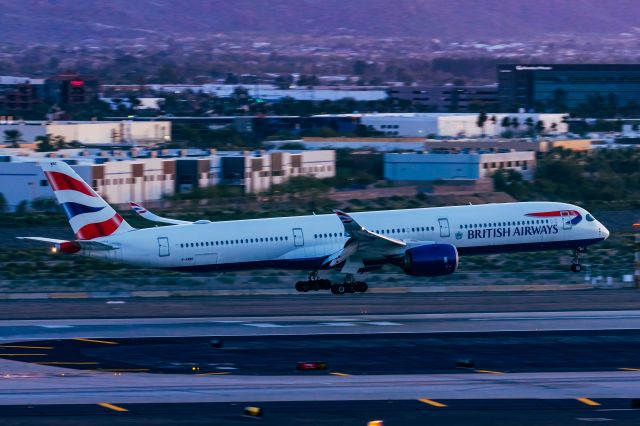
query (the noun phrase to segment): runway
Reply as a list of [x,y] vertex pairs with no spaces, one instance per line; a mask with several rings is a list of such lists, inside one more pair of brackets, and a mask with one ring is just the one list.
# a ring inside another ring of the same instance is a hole
[[[435,302],[423,310],[416,304],[390,310],[402,313],[360,313],[362,299],[350,299],[345,314],[262,315],[269,301],[257,298],[253,316],[237,316],[238,304],[220,311],[220,315],[181,317],[174,310],[169,317],[141,316],[134,318],[69,318],[74,312],[65,312],[66,318],[17,319],[0,321],[0,405],[16,407],[0,411],[2,424],[37,424],[41,416],[30,416],[28,405],[46,413],[57,413],[73,425],[74,412],[87,413],[75,418],[93,424],[105,424],[116,416],[118,423],[155,422],[243,424],[242,406],[251,404],[269,407],[265,424],[363,424],[379,415],[388,420],[384,425],[428,422],[432,424],[463,424],[504,419],[503,424],[583,424],[581,418],[604,418],[624,424],[635,424],[635,399],[640,398],[640,309],[602,310],[603,303],[591,296],[584,305],[600,307],[596,310],[578,310],[579,301],[566,310],[549,310],[512,312],[512,306],[498,312],[439,312]],[[326,370],[297,371],[297,362],[326,361]],[[555,306],[547,296],[530,295],[531,307]],[[96,405],[105,403],[126,409],[123,413]],[[607,301],[621,296],[610,293],[599,299]],[[101,302],[110,309],[127,304]],[[382,312],[384,299],[378,300],[375,309]],[[211,347],[213,339],[222,341],[222,347]],[[434,401],[446,407],[433,406],[420,400]],[[184,305],[191,306],[210,306],[205,302]],[[479,299],[489,304],[490,295]]]
[[317,315],[331,316],[454,313],[578,311],[631,310],[640,309],[640,291],[632,289],[616,289],[612,290],[512,292],[493,292],[356,294],[337,296],[322,292],[279,296],[254,295],[209,297],[144,298],[121,298],[116,294],[105,298],[89,299],[0,300],[1,319],[46,319],[188,317],[235,316],[233,317]]
[[366,425],[373,420],[383,420],[385,426],[398,426],[427,424],[437,426],[502,425],[507,426],[540,425],[555,426],[582,425],[593,422],[613,422],[618,425],[637,425],[638,411],[631,408],[633,402],[626,399],[598,399],[594,407],[574,399],[564,400],[517,399],[505,400],[445,400],[428,402],[418,400],[360,401],[263,402],[259,404],[264,416],[257,419],[243,416],[245,403],[191,403],[159,404],[81,405],[55,405],[3,407],[0,417],[4,425],[19,426],[46,425],[79,425],[110,426],[114,424],[125,425],[228,425],[232,426],[258,423],[262,425],[318,425],[323,426]]
[[119,338],[202,336],[249,336],[282,335],[350,334],[447,333],[525,331],[594,330],[631,330],[640,328],[640,310],[627,311],[590,311],[556,312],[420,314],[384,315],[308,316],[228,317],[106,319],[26,320],[16,320],[0,321],[0,343],[20,340],[70,338],[84,337]]

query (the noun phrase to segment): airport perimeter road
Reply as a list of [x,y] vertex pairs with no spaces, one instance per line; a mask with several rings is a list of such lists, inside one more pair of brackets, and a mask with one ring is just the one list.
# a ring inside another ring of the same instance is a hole
[[129,298],[33,300],[0,300],[1,319],[124,318],[165,317],[304,315],[368,315],[429,313],[547,311],[633,310],[640,309],[640,291],[633,289],[617,289],[613,290],[598,290],[527,292],[495,292],[358,294],[338,296],[322,292],[278,296],[258,295],[226,296],[219,297]]

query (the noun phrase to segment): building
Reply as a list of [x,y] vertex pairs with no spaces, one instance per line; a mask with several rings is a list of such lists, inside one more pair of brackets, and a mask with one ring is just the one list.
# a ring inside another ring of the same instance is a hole
[[23,142],[32,143],[39,137],[49,134],[53,137],[60,136],[64,138],[66,142],[76,141],[84,145],[138,145],[151,146],[171,141],[171,121],[151,121],[147,122],[139,121],[20,121],[7,123],[0,122],[0,135],[9,130],[16,130],[21,133]]
[[296,87],[288,89],[281,89],[274,85],[268,84],[235,84],[231,85],[217,84],[190,85],[186,84],[150,84],[141,86],[123,85],[104,85],[103,89],[114,92],[145,91],[178,93],[183,92],[205,93],[222,98],[235,96],[239,90],[246,91],[247,96],[266,101],[277,101],[283,98],[292,98],[297,100],[314,101],[332,101],[349,98],[359,101],[373,101],[387,99],[386,88],[357,86],[347,87],[325,86],[303,87]]
[[0,192],[11,212],[22,204],[29,207],[35,199],[53,199],[53,194],[38,162],[48,158],[60,158],[69,163],[74,170],[102,196],[110,203],[123,204],[133,201],[159,200],[165,195],[218,185],[240,186],[247,193],[258,193],[267,191],[274,185],[283,183],[293,176],[304,176],[323,178],[335,176],[335,151],[316,151],[224,152],[193,150],[173,150],[151,151],[142,149],[127,151],[102,151],[95,149],[71,149],[50,153],[35,153],[22,151],[20,156],[7,154],[12,150],[0,151]]
[[424,138],[382,137],[331,137],[327,138],[317,137],[303,137],[302,139],[294,140],[270,141],[269,143],[279,147],[294,144],[299,145],[307,149],[353,149],[379,151],[392,151],[407,150],[420,151],[424,149]]
[[361,124],[373,130],[395,137],[457,138],[464,137],[496,137],[508,132],[515,136],[536,130],[537,126],[542,126],[542,131],[537,134],[554,135],[568,132],[564,114],[546,114],[524,113],[507,114],[497,113],[487,113],[487,119],[482,127],[478,126],[479,113],[381,113],[379,114],[359,114]]
[[413,107],[420,107],[428,111],[441,112],[459,112],[496,110],[498,105],[498,90],[497,85],[477,86],[465,86],[447,85],[445,86],[430,87],[422,86],[398,86],[389,88],[387,92],[390,99],[396,101],[405,101],[410,102]]
[[602,96],[603,101],[614,103],[619,106],[640,105],[640,65],[636,64],[524,64],[520,65],[499,65],[497,69],[498,76],[498,95],[501,111],[516,111],[522,108],[527,111],[571,111],[589,103],[594,97]]
[[44,80],[25,77],[0,76],[0,115],[18,114],[31,111],[42,102],[44,86]]
[[93,77],[85,76],[72,72],[66,72],[53,77],[47,78],[44,83],[44,94],[46,101],[64,108],[69,107],[87,104],[97,97],[99,89],[99,85],[98,80]]
[[471,181],[488,180],[495,171],[508,169],[515,170],[521,173],[524,179],[529,180],[533,179],[536,165],[535,152],[502,152],[498,153],[478,151],[474,152],[469,151],[457,153],[390,153],[384,154],[384,175],[386,180],[406,182],[445,181]]

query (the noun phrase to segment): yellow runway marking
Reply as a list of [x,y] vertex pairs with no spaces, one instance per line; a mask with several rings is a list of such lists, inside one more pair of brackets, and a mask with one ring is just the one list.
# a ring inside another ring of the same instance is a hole
[[115,411],[122,412],[128,412],[128,410],[124,408],[112,404],[106,403],[99,403],[98,405]]
[[598,406],[602,404],[587,398],[583,397],[580,398],[576,398],[576,400],[581,402],[587,405],[592,406]]
[[332,375],[344,377],[345,376],[349,376],[349,374],[336,372],[331,372],[330,374]]
[[478,373],[493,374],[505,374],[502,372],[487,370],[476,370],[474,371]]
[[0,356],[14,357],[23,356],[47,356],[48,354],[35,353],[31,354],[18,354],[2,353]]
[[640,368],[619,368],[619,370],[628,371],[640,371]]
[[89,342],[96,343],[106,344],[111,345],[115,345],[119,343],[115,342],[109,341],[90,339],[84,338],[74,338],[73,340]]
[[422,399],[418,399],[418,401],[422,402],[429,405],[442,408],[443,407],[447,407],[447,405],[440,403],[436,401],[424,398],[420,398]]
[[25,346],[5,345],[0,345],[0,349],[3,348],[8,348],[27,349],[46,349],[50,350],[54,348],[53,347],[37,346]]
[[227,372],[210,372],[208,373],[201,373],[195,374],[195,376],[199,376],[216,375],[227,375],[231,373]]
[[39,364],[58,365],[96,365],[100,363],[96,362],[60,362],[52,361],[50,362],[35,362],[35,364]]

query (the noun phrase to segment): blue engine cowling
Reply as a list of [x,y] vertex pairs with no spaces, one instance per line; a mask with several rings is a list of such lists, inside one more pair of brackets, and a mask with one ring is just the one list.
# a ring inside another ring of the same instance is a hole
[[438,276],[452,274],[456,269],[458,265],[458,253],[456,247],[450,244],[428,244],[408,249],[405,253],[402,266],[406,274],[417,276]]

